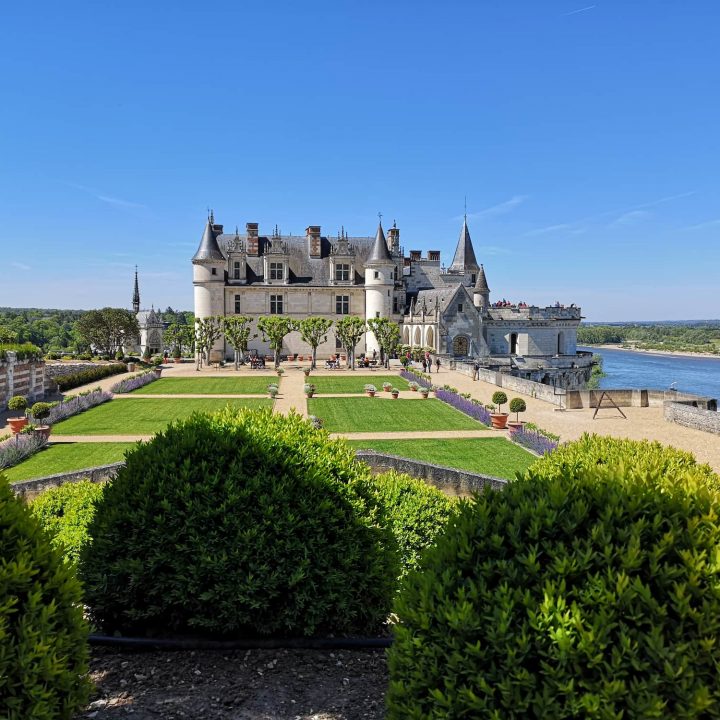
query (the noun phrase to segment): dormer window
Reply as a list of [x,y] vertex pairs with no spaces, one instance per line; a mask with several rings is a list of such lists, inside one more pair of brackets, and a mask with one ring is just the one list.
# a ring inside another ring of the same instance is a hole
[[234,261],[233,266],[233,278],[236,280],[240,279],[240,262],[238,261]]
[[463,311],[463,303],[458,303],[458,313],[462,313]]
[[271,262],[269,270],[270,280],[283,280],[284,276],[284,264],[280,262]]
[[335,281],[349,281],[350,277],[350,265],[345,263],[337,263],[335,266]]
[[471,274],[471,283],[474,285],[476,282],[476,274],[472,273],[474,274]]

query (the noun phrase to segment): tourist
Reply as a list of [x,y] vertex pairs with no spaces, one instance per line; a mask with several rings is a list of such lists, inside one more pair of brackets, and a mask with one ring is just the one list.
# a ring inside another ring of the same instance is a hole
[[439,357],[436,357],[435,361],[436,369],[436,373],[439,373],[440,365],[441,365],[441,361]]
[[479,378],[479,371],[480,367],[479,363],[476,359],[474,362],[473,369],[474,369],[473,376],[473,381],[477,381]]

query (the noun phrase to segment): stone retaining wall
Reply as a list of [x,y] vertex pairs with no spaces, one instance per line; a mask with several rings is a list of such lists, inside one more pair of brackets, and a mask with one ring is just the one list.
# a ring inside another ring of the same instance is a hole
[[71,482],[78,482],[82,480],[89,480],[93,482],[103,482],[114,478],[120,468],[124,466],[124,461],[111,464],[64,473],[57,474],[40,478],[12,483],[11,487],[16,495],[27,501],[31,500],[46,490]]
[[8,351],[6,359],[0,361],[0,410],[4,410],[10,398],[19,395],[25,396],[29,403],[40,400],[44,397],[44,370],[45,364],[43,360],[18,360],[15,352]]
[[663,412],[665,420],[671,422],[688,427],[714,434],[720,435],[720,413],[715,410],[695,407],[692,402],[675,402],[669,401],[664,403]]
[[54,378],[73,374],[90,369],[96,368],[104,364],[114,364],[112,363],[96,363],[89,361],[75,361],[71,362],[55,361],[48,361],[45,366],[45,392],[50,393],[58,393],[58,388]]
[[597,389],[593,390],[568,391],[566,398],[566,409],[596,408],[603,391],[620,407],[662,407],[667,401],[689,403],[696,407],[708,410],[715,410],[717,406],[717,400],[711,398],[668,390],[638,389]]

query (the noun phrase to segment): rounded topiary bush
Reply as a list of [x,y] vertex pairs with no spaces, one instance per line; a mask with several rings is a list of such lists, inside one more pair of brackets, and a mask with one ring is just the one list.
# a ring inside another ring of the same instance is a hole
[[399,621],[390,655],[389,718],[651,718],[718,718],[720,714],[720,512],[715,494],[690,473],[678,474],[670,485],[656,472],[624,473],[620,468],[567,469],[548,478],[533,470],[501,491],[488,491],[462,506],[435,547],[424,555],[421,572],[408,575],[396,606]]
[[228,408],[214,415],[199,415],[169,428],[127,454],[125,466],[105,491],[88,532],[94,539],[83,554],[81,565],[88,603],[96,620],[108,631],[132,633],[208,633],[218,635],[308,635],[321,632],[360,632],[378,626],[389,612],[398,567],[393,534],[380,526],[380,506],[367,480],[367,468],[354,461],[354,453],[344,442],[334,441],[298,415],[283,416],[269,411]]
[[24,505],[13,494],[4,476],[0,476],[0,644],[0,717],[9,720],[69,720],[87,700],[89,685],[86,675],[88,669],[87,628],[83,618],[80,585],[75,577],[71,566],[64,562],[60,553],[52,548],[46,535]]
[[61,550],[69,561],[77,561],[82,548],[90,539],[87,529],[94,515],[96,506],[103,494],[103,485],[86,480],[73,483],[69,482],[46,491],[33,500],[30,506],[33,515],[50,535],[53,545]]

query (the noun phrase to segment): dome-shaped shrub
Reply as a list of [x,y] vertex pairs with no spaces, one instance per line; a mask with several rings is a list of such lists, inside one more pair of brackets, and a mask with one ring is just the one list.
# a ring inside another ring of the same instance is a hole
[[87,700],[89,686],[86,676],[88,666],[87,627],[83,619],[80,586],[71,568],[50,545],[48,538],[27,509],[13,494],[4,476],[0,477],[0,717],[9,720],[69,720]]
[[501,491],[489,491],[463,506],[435,547],[423,557],[423,572],[409,575],[396,606],[399,621],[390,655],[389,719],[414,718],[720,718],[720,508],[715,494],[691,474],[677,475],[671,485],[654,472],[625,473],[617,469],[598,467],[564,472],[550,479],[531,471]]
[[87,604],[106,630],[139,633],[183,633],[202,632],[225,635],[285,635],[362,631],[383,621],[389,610],[397,571],[396,548],[391,532],[377,526],[381,508],[366,480],[367,472],[344,442],[334,442],[299,416],[228,408],[212,416],[195,415],[127,453],[126,464],[105,491],[89,530],[93,540],[81,559]]

